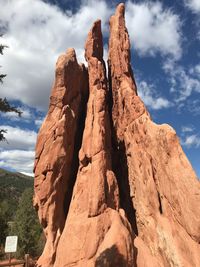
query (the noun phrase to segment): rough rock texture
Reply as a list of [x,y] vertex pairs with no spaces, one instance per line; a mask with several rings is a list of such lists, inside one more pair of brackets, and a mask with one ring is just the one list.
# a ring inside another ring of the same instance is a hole
[[75,180],[78,167],[78,152],[81,145],[81,136],[83,131],[85,107],[88,95],[88,73],[84,66],[78,66],[74,49],[68,49],[67,53],[60,56],[56,65],[56,74],[55,83],[52,90],[49,109],[48,113],[39,132],[37,141],[35,159],[35,179],[34,186],[35,190],[34,205],[38,211],[39,219],[43,227],[47,240],[43,253],[38,262],[39,266],[52,266],[55,259],[55,254],[58,242],[64,227],[69,205],[71,200],[71,193]]
[[111,17],[110,22],[109,57],[108,62],[108,80],[106,76],[106,68],[103,59],[103,46],[100,21],[96,21],[88,35],[85,47],[85,57],[88,64],[88,72],[83,65],[78,65],[74,50],[70,48],[66,54],[60,57],[57,64],[55,84],[52,91],[49,110],[46,118],[39,132],[36,149],[35,172],[35,194],[34,203],[36,208],[47,239],[43,254],[38,261],[38,266],[45,267],[60,267],[64,266],[95,267],[107,266],[120,267],[200,267],[200,185],[195,174],[180,145],[174,129],[167,125],[157,125],[153,123],[147,110],[138,95],[130,62],[130,44],[124,18],[124,5],[120,4],[117,8],[115,15]]
[[119,197],[117,181],[111,166],[111,150],[110,127],[108,109],[106,102],[106,98],[108,93],[105,71],[105,65],[103,61],[103,48],[100,21],[96,21],[88,35],[85,47],[86,52],[85,56],[88,63],[89,81],[90,94],[87,106],[87,112],[84,131],[83,135],[82,146],[79,153],[79,159],[80,163],[69,211],[61,239],[58,246],[55,267],[66,266],[70,266],[73,264],[76,266],[104,266],[105,261],[110,262],[108,254],[112,253],[113,260],[121,266],[133,266],[133,241],[131,228],[123,212],[119,210]]
[[[196,176],[191,166],[182,150],[175,132],[169,125],[157,125],[151,121],[150,117],[139,97],[137,96],[135,84],[130,69],[130,46],[124,20],[124,4],[118,6],[115,14],[110,21],[109,60],[109,74],[110,88],[112,88],[113,102],[112,116],[113,124],[113,136],[115,140],[115,154],[119,161],[118,166],[121,166],[123,174],[119,179],[128,179],[128,183],[130,187],[130,196],[132,200],[132,204],[135,210],[137,229],[133,230],[139,234],[134,242],[138,252],[137,261],[137,266],[174,266],[178,267],[187,266],[200,266],[200,206],[197,204],[200,200],[200,187]],[[127,170],[124,170],[124,164],[119,160],[123,158],[127,161]]]

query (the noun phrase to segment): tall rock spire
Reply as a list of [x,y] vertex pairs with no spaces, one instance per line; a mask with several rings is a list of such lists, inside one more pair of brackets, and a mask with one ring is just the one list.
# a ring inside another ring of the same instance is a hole
[[[128,81],[129,80],[130,84],[131,87],[135,94],[137,94],[137,92],[135,83],[133,79],[133,75],[131,67],[130,41],[129,38],[128,32],[125,25],[124,12],[125,14],[125,5],[121,3],[117,6],[115,14],[110,18],[110,25],[109,54],[109,62],[115,70],[111,75],[115,75],[116,79],[118,76],[119,80],[121,76],[127,76]],[[129,79],[128,78],[129,76],[131,78]],[[111,58],[112,56],[112,60],[111,62]]]
[[[133,229],[138,236],[133,242],[138,249],[137,262],[137,266],[196,266],[200,265],[200,248],[199,244],[200,236],[200,206],[196,204],[200,202],[200,187],[196,176],[179,143],[179,141],[174,130],[169,125],[157,125],[152,122],[144,105],[136,93],[135,82],[132,73],[130,63],[130,45],[124,17],[124,4],[120,4],[117,8],[115,15],[111,17],[110,22],[109,57],[108,63],[109,67],[109,72],[110,90],[112,90],[113,100],[112,113],[115,163],[116,167],[114,172],[120,174],[122,179],[128,176],[128,183],[133,206],[135,210],[135,214],[137,229]],[[123,161],[118,160],[124,158],[127,163],[127,168],[124,169]],[[126,194],[122,187],[122,195]],[[126,211],[127,203],[124,208]]]
[[112,114],[113,124],[119,139],[123,139],[123,135],[126,128],[134,119],[139,117],[142,114],[147,112],[141,100],[137,95],[137,91],[135,83],[131,66],[130,51],[130,45],[129,36],[125,24],[124,14],[125,8],[124,4],[119,4],[116,10],[115,15],[111,16],[110,21],[110,36],[109,41],[108,64],[108,68],[110,89],[112,92],[113,101]]
[[88,75],[87,71],[83,65],[78,65],[74,49],[68,49],[66,53],[60,56],[56,65],[56,75],[54,85],[52,89],[50,100],[49,110],[47,115],[39,132],[37,140],[35,158],[35,165],[34,169],[35,173],[34,188],[35,189],[34,204],[38,211],[39,219],[43,227],[47,241],[43,253],[38,262],[38,266],[43,266],[47,267],[52,266],[55,260],[57,245],[64,227],[68,207],[70,203],[74,180],[74,173],[78,166],[78,152],[80,148],[80,143],[81,131],[83,131],[83,116],[88,94]]
[[[58,246],[55,267],[66,266],[70,266],[75,262],[76,266],[106,266],[116,265],[123,266],[133,266],[134,257],[133,248],[133,239],[130,226],[123,211],[119,211],[119,194],[117,180],[112,170],[111,159],[111,147],[110,124],[108,111],[107,98],[108,91],[105,65],[103,59],[103,47],[101,29],[101,23],[98,19],[94,24],[88,36],[85,46],[85,56],[88,63],[89,83],[90,92],[87,107],[87,111],[81,149],[79,153],[79,168],[71,202],[64,229]],[[112,258],[109,257],[111,252]]]
[[110,21],[110,30],[108,68],[108,80],[106,76],[106,66],[103,59],[103,39],[101,31],[101,21],[97,20],[93,25],[88,35],[85,46],[85,57],[88,64],[88,69],[83,65],[78,65],[74,49],[70,49],[57,60],[55,82],[51,93],[49,110],[38,135],[35,162],[35,192],[34,203],[47,240],[42,256],[38,260],[37,266],[44,267],[60,267],[64,266],[91,267],[101,267],[105,266],[116,267],[200,267],[200,261],[200,186],[199,182],[179,143],[175,131],[168,125],[157,125],[152,121],[146,108],[138,95],[131,65],[129,36],[125,24],[124,11],[124,4],[119,4]]

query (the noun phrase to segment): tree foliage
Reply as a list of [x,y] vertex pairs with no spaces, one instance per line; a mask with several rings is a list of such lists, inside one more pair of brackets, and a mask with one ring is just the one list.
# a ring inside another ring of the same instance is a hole
[[0,99],[0,111],[5,113],[6,112],[16,112],[20,117],[22,113],[22,112],[15,107],[11,106],[5,97],[4,99],[0,98]]
[[[7,112],[14,112],[18,114],[20,117],[22,113],[19,109],[18,109],[15,107],[10,105],[6,98],[2,99],[1,97],[0,100],[0,112],[6,113]],[[5,141],[6,139],[4,135],[7,131],[4,129],[0,129],[0,141]]]
[[8,204],[6,200],[0,200],[1,201],[0,206],[0,245],[3,245],[5,243],[5,239],[7,234],[8,227],[7,223],[8,213]]
[[5,200],[7,203],[9,208],[7,214],[7,221],[13,221],[15,216],[16,211],[18,207],[19,202],[23,193],[25,189],[34,187],[33,186],[33,178],[19,173],[15,173],[4,170],[0,168],[0,204],[4,202]]
[[[44,240],[43,235],[41,235],[42,230],[38,222],[37,215],[32,205],[33,187],[33,178],[19,173],[15,173],[4,170],[0,168],[0,259],[5,257],[4,249],[6,236],[11,235],[15,235],[19,236],[19,251],[17,256],[21,256],[24,257],[24,249],[20,240],[24,240],[23,235],[26,239],[28,238],[32,238],[34,242],[32,244],[28,243],[32,247],[30,251],[34,255],[39,256],[43,248],[44,244]],[[22,225],[26,225],[28,220],[29,217],[29,222],[28,229]]]
[[38,218],[32,204],[33,193],[33,189],[31,188],[27,188],[22,195],[16,214],[14,222],[14,229],[13,234],[18,236],[18,256],[24,256],[24,254],[29,254],[33,256],[37,256],[40,252],[41,246],[42,240],[41,242],[42,236],[42,229],[38,221]]
[[7,202],[3,197],[0,190],[0,260],[4,255],[4,247],[5,241],[8,231],[8,223],[7,225],[8,218],[8,214],[9,206]]

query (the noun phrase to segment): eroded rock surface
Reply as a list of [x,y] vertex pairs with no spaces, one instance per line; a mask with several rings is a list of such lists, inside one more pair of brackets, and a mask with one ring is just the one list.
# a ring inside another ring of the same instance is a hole
[[43,253],[38,262],[38,266],[52,266],[54,262],[56,253],[57,245],[64,227],[69,205],[71,200],[71,193],[76,177],[76,169],[78,169],[78,152],[80,148],[82,135],[84,124],[84,114],[86,110],[86,105],[88,94],[88,74],[84,64],[80,66],[77,62],[74,49],[68,49],[66,53],[60,56],[56,65],[56,76],[50,99],[50,104],[48,113],[39,132],[37,141],[35,159],[35,177],[34,186],[35,190],[34,205],[38,211],[39,219],[43,227],[47,241]]
[[103,60],[103,44],[100,20],[96,21],[88,35],[85,46],[85,57],[88,64],[88,70],[77,62],[74,50],[70,48],[66,54],[61,56],[57,62],[55,83],[51,94],[49,112],[39,132],[36,149],[35,172],[35,194],[34,203],[36,208],[47,239],[43,254],[38,261],[38,266],[47,267],[77,266],[82,267],[99,267],[103,266],[128,267],[195,267],[200,266],[200,190],[200,186],[196,176],[180,145],[174,129],[167,125],[157,125],[153,123],[147,110],[142,101],[137,94],[137,90],[131,67],[130,56],[130,43],[124,17],[124,4],[120,4],[110,20],[110,29],[108,71],[108,80],[106,76],[106,66]]
[[125,158],[128,170],[124,170],[124,164],[119,160],[118,166],[121,166],[120,179],[127,176],[132,204],[135,210],[137,231],[138,235],[135,241],[135,245],[138,249],[137,266],[200,266],[200,206],[196,204],[200,202],[200,187],[196,176],[179,143],[179,141],[174,130],[169,125],[157,125],[153,123],[147,111],[139,97],[137,95],[135,83],[130,70],[130,45],[124,19],[124,4],[118,6],[115,14],[110,21],[109,60],[109,72],[110,88],[112,89],[113,101],[112,117],[113,125],[113,137],[115,140],[115,155],[120,159]]
[[[79,159],[80,163],[69,211],[66,221],[64,230],[58,246],[56,262],[54,266],[61,267],[65,262],[65,266],[71,266],[74,262],[76,266],[104,266],[105,263],[110,266],[115,262],[121,266],[133,266],[133,240],[130,226],[123,211],[119,211],[119,195],[117,182],[111,166],[111,152],[110,125],[108,107],[106,100],[108,94],[107,83],[105,72],[105,65],[102,56],[103,47],[101,31],[100,21],[96,21],[88,35],[85,47],[86,52],[85,56],[88,63],[89,81],[90,92],[87,107],[87,112],[84,131],[83,135],[82,146],[79,153]],[[106,255],[112,253],[112,260]]]

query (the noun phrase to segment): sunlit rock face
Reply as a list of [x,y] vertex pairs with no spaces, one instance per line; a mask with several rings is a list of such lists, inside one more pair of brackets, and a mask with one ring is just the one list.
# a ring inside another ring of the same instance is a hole
[[103,57],[103,42],[100,19],[94,23],[88,35],[85,45],[85,58],[88,64],[88,69],[82,64],[78,64],[74,49],[68,49],[66,53],[59,57],[56,67],[55,82],[51,93],[49,110],[38,135],[35,159],[35,187],[34,205],[36,209],[46,237],[46,243],[43,253],[37,262],[37,266],[46,267],[65,267],[69,266],[90,267],[135,267],[200,267],[200,185],[194,172],[181,147],[175,132],[169,125],[156,125],[152,120],[143,102],[137,94],[137,89],[130,61],[130,43],[124,17],[124,4],[119,4],[115,13],[110,19],[110,32],[108,62],[108,72]]

